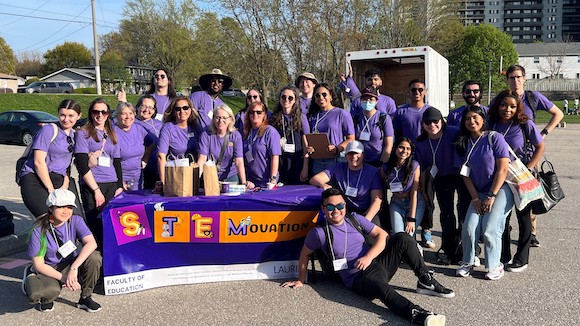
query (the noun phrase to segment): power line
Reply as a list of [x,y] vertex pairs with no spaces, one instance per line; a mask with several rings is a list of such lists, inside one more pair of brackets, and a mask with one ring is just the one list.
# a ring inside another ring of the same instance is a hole
[[[0,27],[4,27],[19,21],[23,19],[24,19],[24,17],[20,17],[13,21],[2,25]],[[35,13],[33,12],[41,11],[40,8],[47,4],[50,1],[47,1],[45,2],[37,8],[32,10],[33,11],[29,13]],[[7,4],[6,6],[8,6]]]
[[13,13],[0,12],[0,15],[16,16],[21,17],[46,20],[56,21],[67,22],[76,23],[87,24],[91,24],[91,22],[89,21],[82,21],[70,20],[54,18],[36,16],[28,15],[15,14]]
[[[79,32],[84,29],[91,24],[88,24],[73,32],[63,37],[45,45],[43,46],[47,46],[58,42],[59,41],[64,39],[74,34]],[[21,54],[33,52],[39,48],[31,50],[22,52],[18,51],[20,55]]]

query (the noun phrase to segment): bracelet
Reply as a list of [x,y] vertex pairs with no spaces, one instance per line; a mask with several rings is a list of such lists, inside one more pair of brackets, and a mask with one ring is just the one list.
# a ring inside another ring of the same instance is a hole
[[540,132],[542,136],[543,135],[548,135],[549,133],[549,131],[545,128]]
[[70,268],[71,272],[73,270],[77,270],[79,269],[71,266]]
[[100,187],[97,187],[91,191],[95,192],[100,189]]
[[406,218],[408,222],[414,222],[415,223],[416,222],[416,218],[408,217]]

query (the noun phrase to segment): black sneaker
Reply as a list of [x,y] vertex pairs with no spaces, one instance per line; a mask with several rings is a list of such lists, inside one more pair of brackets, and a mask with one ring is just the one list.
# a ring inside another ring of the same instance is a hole
[[531,237],[530,246],[533,247],[540,247],[540,244],[536,237],[536,235],[532,234]]
[[42,304],[42,302],[39,306],[39,311],[42,312],[52,312],[54,309],[54,304],[53,302],[49,302],[49,303]]
[[421,308],[412,309],[411,315],[411,319],[412,323],[420,325],[431,326],[444,326],[446,322],[446,317],[443,315],[436,314],[432,312],[425,310]]
[[419,277],[417,283],[417,287],[416,292],[420,294],[429,295],[447,298],[451,298],[455,296],[455,294],[453,290],[443,287],[439,282],[435,280],[431,273],[427,273]]
[[517,262],[509,265],[508,264],[507,271],[512,272],[518,273],[523,271],[528,268],[528,264],[524,264],[518,263]]
[[32,265],[29,265],[24,269],[23,274],[21,286],[21,289],[25,296],[26,294],[27,296],[26,287],[26,280],[29,275],[35,275],[34,271],[33,273],[32,270]]
[[92,300],[91,295],[87,297],[78,301],[77,307],[81,309],[85,309],[88,312],[96,312],[101,310],[101,305]]

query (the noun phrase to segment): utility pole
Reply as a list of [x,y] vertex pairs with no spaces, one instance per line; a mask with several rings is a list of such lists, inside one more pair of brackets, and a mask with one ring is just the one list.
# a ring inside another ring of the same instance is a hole
[[492,60],[489,60],[489,74],[488,91],[488,105],[490,105],[491,101],[491,96],[492,78]]
[[101,87],[100,64],[99,59],[98,39],[97,37],[96,26],[96,16],[95,11],[94,0],[91,0],[92,14],[93,32],[94,48],[95,66],[95,70],[96,86],[97,94],[100,95],[102,94]]

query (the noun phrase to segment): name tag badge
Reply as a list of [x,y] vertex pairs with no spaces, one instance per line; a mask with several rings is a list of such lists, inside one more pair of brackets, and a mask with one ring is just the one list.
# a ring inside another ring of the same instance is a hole
[[98,159],[98,166],[106,167],[110,167],[111,165],[111,159],[109,157],[105,156],[99,156]]
[[333,260],[333,267],[335,272],[337,272],[341,270],[344,270],[348,268],[348,266],[346,258],[341,258],[343,259],[339,259]]
[[67,257],[78,248],[76,246],[71,240],[69,240],[61,246],[58,250],[58,251],[63,258],[65,258]]
[[291,153],[295,153],[295,144],[284,144],[283,148],[284,150],[284,152]]
[[210,110],[207,114],[210,119],[213,119],[213,110]]
[[286,146],[287,141],[288,140],[284,137],[281,137],[280,142],[281,145],[284,149],[285,144]]
[[433,165],[430,170],[430,175],[431,173],[432,178],[435,178],[436,174],[437,176],[438,170],[438,169],[436,165]]
[[469,177],[470,173],[470,167],[465,164],[461,167],[460,171],[460,175],[465,177]]
[[390,188],[392,192],[402,192],[403,190],[403,186],[401,182],[394,182],[390,184]]
[[345,192],[346,196],[352,197],[356,197],[357,195],[357,188],[351,187],[347,187]]
[[249,151],[246,151],[244,155],[245,155],[246,162],[249,163],[253,161],[254,160],[253,155],[251,151],[252,150],[247,150]]
[[195,137],[195,133],[193,132],[189,132],[188,134],[188,138],[194,138]]
[[370,136],[371,136],[370,132],[366,131],[361,131],[360,135],[359,136],[359,140],[365,141],[369,141],[370,140]]

